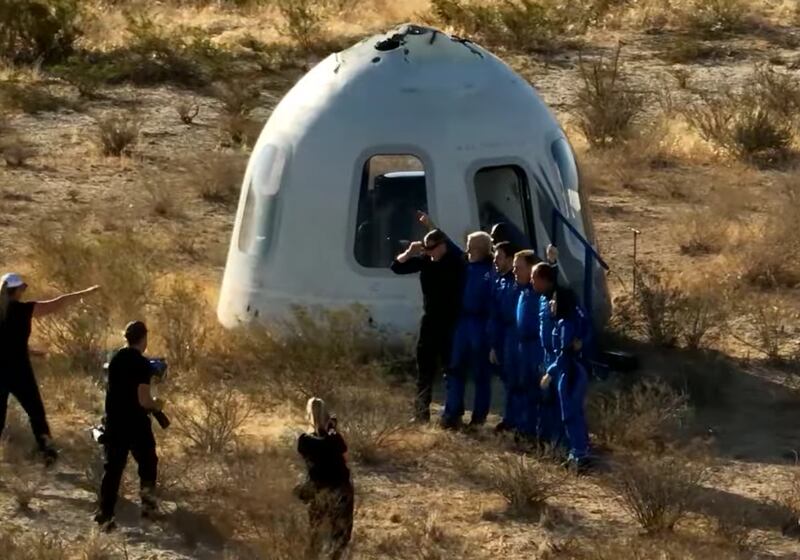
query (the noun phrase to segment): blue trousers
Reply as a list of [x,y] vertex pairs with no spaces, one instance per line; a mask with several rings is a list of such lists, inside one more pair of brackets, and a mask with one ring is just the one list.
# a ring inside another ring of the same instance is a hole
[[557,383],[558,400],[569,452],[569,459],[578,460],[585,458],[589,452],[589,438],[585,415],[585,402],[588,385],[588,375],[584,367],[575,360],[570,365],[572,372],[559,372]]
[[490,349],[486,337],[486,321],[480,318],[466,317],[459,320],[454,336],[452,358],[446,377],[446,398],[443,416],[445,420],[453,422],[461,419],[464,413],[464,395],[468,376],[472,374],[475,386],[475,397],[471,421],[477,423],[484,422],[489,412],[491,403],[491,381],[492,369],[489,360]]
[[519,411],[518,430],[525,435],[540,437],[542,427],[542,405],[543,397],[540,385],[542,374],[542,351],[538,340],[530,342],[520,342],[518,356],[519,364],[519,375],[515,393],[516,406]]
[[524,399],[521,390],[523,386],[521,382],[521,374],[519,360],[519,344],[516,333],[506,333],[503,345],[502,354],[500,358],[503,372],[503,380],[505,395],[503,421],[510,429],[519,429],[524,411]]

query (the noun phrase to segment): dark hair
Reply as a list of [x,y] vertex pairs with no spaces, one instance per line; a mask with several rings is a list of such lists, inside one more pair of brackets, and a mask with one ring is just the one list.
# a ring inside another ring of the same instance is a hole
[[137,344],[142,341],[148,332],[147,328],[144,322],[140,321],[135,321],[128,323],[125,329],[124,336],[129,345]]
[[557,279],[556,269],[549,264],[542,262],[535,266],[533,272],[533,276],[544,280],[550,284],[555,284]]
[[557,288],[553,295],[553,299],[556,303],[556,310],[555,319],[565,319],[571,317],[576,307],[577,303],[575,294],[569,288]]
[[447,237],[445,233],[438,229],[434,229],[427,233],[424,237],[423,242],[426,248],[431,248],[447,241]]
[[508,231],[509,227],[506,222],[498,222],[492,226],[491,231],[491,235],[494,243],[499,244],[503,242],[508,242],[509,238]]
[[518,253],[518,249],[508,241],[502,241],[494,245],[495,252],[501,252],[507,257],[513,257]]

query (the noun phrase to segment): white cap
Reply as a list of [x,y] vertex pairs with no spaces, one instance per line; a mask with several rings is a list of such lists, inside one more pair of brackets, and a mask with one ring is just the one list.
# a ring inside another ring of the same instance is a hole
[[26,284],[20,275],[16,273],[5,273],[0,279],[0,286],[5,285],[9,289],[13,289],[21,287],[26,286]]

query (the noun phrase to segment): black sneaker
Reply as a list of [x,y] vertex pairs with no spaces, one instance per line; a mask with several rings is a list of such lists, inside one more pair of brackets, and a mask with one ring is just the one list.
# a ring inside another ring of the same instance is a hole
[[451,419],[444,417],[442,417],[439,422],[439,427],[444,430],[451,431],[456,431],[462,428],[463,425],[461,419]]
[[108,533],[114,531],[117,527],[115,520],[113,515],[107,515],[99,512],[94,515],[94,520],[99,526],[101,532]]
[[40,452],[44,462],[45,467],[49,468],[55,465],[59,457],[59,454],[57,449],[49,445],[43,448],[42,448]]
[[512,426],[503,420],[503,421],[499,422],[494,428],[494,432],[497,434],[505,433],[510,431],[513,429]]

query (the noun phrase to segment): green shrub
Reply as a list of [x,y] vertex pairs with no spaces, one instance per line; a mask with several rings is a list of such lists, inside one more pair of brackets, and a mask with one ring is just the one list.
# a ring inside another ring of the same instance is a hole
[[38,60],[46,62],[54,62],[64,59],[72,53],[74,44],[81,33],[79,26],[79,4],[77,0],[0,0],[0,58],[5,58],[17,62],[32,62]]
[[278,9],[284,19],[284,23],[279,29],[282,34],[293,40],[304,49],[309,50],[314,46],[323,30],[326,17],[325,4],[319,0],[277,0]]

